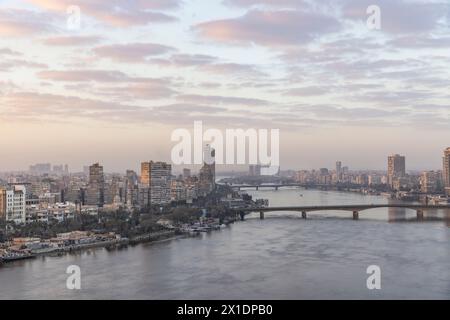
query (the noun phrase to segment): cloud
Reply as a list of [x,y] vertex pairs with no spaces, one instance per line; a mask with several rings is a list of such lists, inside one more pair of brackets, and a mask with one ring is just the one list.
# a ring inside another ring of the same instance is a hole
[[231,6],[243,7],[262,6],[272,7],[295,8],[307,7],[309,4],[302,0],[275,0],[277,1],[271,0],[225,0],[222,2],[226,5]]
[[264,106],[268,104],[268,102],[264,100],[252,98],[239,97],[227,96],[218,96],[196,95],[189,95],[181,95],[177,96],[177,100],[190,103],[201,104],[218,104],[233,105],[256,106]]
[[253,65],[236,63],[213,63],[215,64],[210,64],[199,66],[198,70],[214,75],[219,74],[224,76],[237,77],[266,77],[267,75],[259,70],[258,70],[257,66]]
[[158,44],[150,43],[131,43],[129,44],[117,44],[98,47],[93,49],[93,52],[99,57],[105,58],[109,58],[115,61],[121,62],[136,63],[141,63],[146,61],[149,57],[162,55],[176,50],[175,48]]
[[42,43],[48,46],[86,46],[98,43],[102,40],[102,38],[97,36],[60,36],[56,37],[50,37],[42,40]]
[[290,89],[285,92],[284,91],[284,95],[293,96],[312,96],[323,95],[331,92],[330,87],[313,86],[309,86],[309,87],[296,88]]
[[17,68],[36,69],[47,69],[48,67],[49,66],[43,63],[33,62],[21,59],[7,59],[3,61],[0,61],[0,71],[7,71],[16,70]]
[[177,94],[177,91],[171,88],[162,81],[148,82],[142,81],[144,82],[138,82],[130,83],[124,86],[114,86],[94,88],[96,89],[91,92],[98,95],[103,95],[110,98],[115,98],[121,101],[144,100],[167,99]]
[[200,54],[174,54],[169,57],[171,58],[163,59],[152,59],[151,62],[160,65],[164,66],[185,67],[189,67],[207,65],[217,62],[218,58],[213,56]]
[[20,56],[23,54],[17,51],[12,50],[9,48],[0,48],[0,56]]
[[18,9],[0,9],[0,37],[23,37],[45,33],[55,30],[51,23],[55,21],[55,17],[46,13],[38,13],[30,10]]
[[198,24],[193,28],[203,37],[210,40],[232,44],[257,44],[267,46],[271,46],[296,45],[309,42],[321,35],[339,31],[341,26],[339,22],[336,18],[319,13],[291,10],[264,11],[260,10],[251,10],[244,15],[236,18],[212,21]]
[[447,14],[450,7],[449,3],[440,2],[401,0],[392,1],[390,0],[378,0],[374,2],[373,0],[342,0],[342,4],[343,16],[348,19],[353,19],[360,20],[365,22],[368,16],[366,11],[369,6],[375,4],[379,6],[381,11],[381,31],[384,32],[399,34],[414,34],[432,31],[439,26],[440,19],[444,18],[448,19]]
[[442,37],[419,37],[416,35],[409,36],[400,37],[390,40],[388,44],[393,47],[398,48],[421,49],[427,49],[434,48],[438,49],[441,48],[445,49],[450,47],[450,37],[446,36]]
[[40,79],[69,82],[121,82],[130,80],[128,76],[122,72],[118,71],[96,70],[70,70],[68,71],[42,71],[37,74]]
[[214,107],[202,105],[192,104],[183,104],[173,104],[155,108],[155,111],[165,113],[171,113],[178,114],[181,112],[184,114],[209,114],[222,112],[226,112],[228,109],[221,107]]
[[41,8],[64,14],[69,6],[75,5],[79,6],[81,10],[81,14],[86,14],[106,24],[117,27],[126,27],[144,25],[151,23],[157,23],[172,22],[176,20],[175,17],[156,11],[175,8],[180,5],[180,1],[173,0],[169,0],[165,3],[161,0],[152,1],[136,0],[127,1],[113,0],[79,0],[75,2],[71,0],[26,0],[30,3]]

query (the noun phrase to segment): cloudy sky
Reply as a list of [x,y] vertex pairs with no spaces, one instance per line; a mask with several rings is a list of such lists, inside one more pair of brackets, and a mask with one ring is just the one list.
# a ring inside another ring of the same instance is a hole
[[[101,161],[108,172],[137,168],[141,160],[170,160],[171,132],[176,128],[192,129],[194,120],[202,120],[206,128],[250,128],[281,129],[281,164],[284,169],[331,167],[337,159],[355,169],[385,169],[387,154],[400,153],[406,156],[408,169],[440,169],[442,150],[450,145],[450,4],[448,0],[126,0],[0,0],[0,171],[24,169],[34,162],[68,163],[73,170],[80,170],[84,164]],[[377,4],[381,10],[381,30],[367,28],[367,7]],[[77,29],[69,9],[72,4],[81,9],[81,24]]]

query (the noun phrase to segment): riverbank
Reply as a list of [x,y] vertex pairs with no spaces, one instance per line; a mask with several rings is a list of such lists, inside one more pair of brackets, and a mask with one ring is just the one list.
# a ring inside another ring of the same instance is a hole
[[[0,266],[9,263],[20,260],[31,259],[41,256],[60,256],[76,252],[97,248],[104,248],[107,250],[111,250],[118,249],[145,243],[158,243],[196,236],[200,235],[200,232],[182,232],[176,228],[172,230],[169,230],[139,235],[129,239],[127,238],[119,238],[108,240],[67,245],[62,247],[48,247],[23,251],[24,252],[14,251],[16,256],[15,259],[9,252],[7,258],[3,258],[0,254]],[[213,228],[209,228],[208,232],[221,229]]]

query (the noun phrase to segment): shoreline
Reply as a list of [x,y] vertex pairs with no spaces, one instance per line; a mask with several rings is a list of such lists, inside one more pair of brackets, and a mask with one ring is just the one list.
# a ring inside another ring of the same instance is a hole
[[193,237],[200,235],[200,233],[194,235],[186,233],[177,235],[175,231],[167,231],[167,232],[152,234],[146,234],[138,236],[132,239],[124,238],[93,243],[73,245],[62,248],[51,248],[31,251],[30,255],[18,257],[14,259],[6,261],[0,257],[0,268],[5,265],[24,260],[31,260],[40,257],[57,257],[74,253],[87,251],[91,249],[97,249],[102,248],[108,251],[126,248],[129,246],[135,246],[143,244],[155,244]]

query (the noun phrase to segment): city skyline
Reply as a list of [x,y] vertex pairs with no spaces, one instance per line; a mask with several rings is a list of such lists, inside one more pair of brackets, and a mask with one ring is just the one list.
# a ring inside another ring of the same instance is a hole
[[340,159],[356,169],[385,168],[385,154],[401,153],[408,158],[408,169],[425,170],[441,167],[440,153],[450,139],[448,93],[450,74],[448,68],[449,28],[448,1],[378,1],[382,17],[380,30],[371,30],[366,26],[368,1],[343,0],[337,1],[316,1],[214,0],[123,1],[112,6],[105,0],[78,1],[81,20],[79,28],[68,28],[68,9],[72,1],[34,0],[15,1],[7,0],[0,3],[0,124],[2,150],[1,171],[26,169],[29,164],[48,161],[80,168],[88,162],[99,161],[112,171],[124,171],[137,159],[158,159],[169,162],[172,131],[177,128],[190,128],[196,120],[203,120],[206,126],[222,129],[253,128],[280,129],[280,159],[282,168],[332,167],[333,159]]
[[[411,168],[409,165],[409,159],[407,156],[396,153],[384,156],[385,161],[384,167],[378,168],[365,168],[355,167],[345,161],[346,167],[356,171],[372,171],[386,171],[389,175],[390,158],[400,157],[403,158],[402,172],[408,172],[431,171],[437,170],[442,171],[444,167],[442,163],[442,154],[447,155],[450,148],[446,148],[445,147],[438,158],[441,167],[434,167]],[[21,170],[0,170],[0,173],[13,172],[33,172],[38,166],[47,168],[46,172],[63,173],[76,173],[85,171],[91,164],[83,164],[80,169],[73,169],[73,167],[66,163],[53,163],[44,161],[39,163],[29,164],[28,167]],[[132,161],[135,163],[134,168],[131,164],[122,170],[105,170],[106,173],[117,173],[124,172],[128,170],[132,170],[142,172],[147,171],[151,162],[139,161]],[[230,172],[234,171],[239,172],[246,172],[251,165],[243,164],[245,165],[216,165],[218,173],[225,172]],[[343,164],[341,160],[335,160],[324,166],[306,167],[298,167],[285,168],[281,167],[281,170],[308,170],[324,168],[342,167]],[[199,171],[202,166],[200,165],[175,165],[171,164],[175,172],[182,173],[184,169],[195,170]],[[91,163],[100,163],[104,166],[105,161],[91,161]],[[151,160],[154,161],[166,161],[163,159]],[[166,162],[170,164],[170,160]]]

